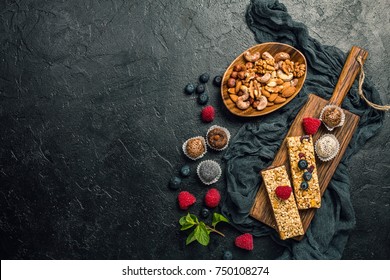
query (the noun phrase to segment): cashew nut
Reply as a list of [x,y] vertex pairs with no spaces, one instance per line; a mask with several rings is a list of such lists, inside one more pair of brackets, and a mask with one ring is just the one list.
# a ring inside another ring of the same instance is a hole
[[244,58],[249,62],[253,62],[257,61],[260,57],[260,53],[259,52],[255,52],[257,53],[252,54],[248,51],[247,50],[244,54]]
[[274,58],[275,60],[275,62],[284,61],[282,60],[290,59],[290,55],[288,53],[284,52],[280,52],[276,54]]
[[270,53],[266,52],[265,51],[262,55],[262,58],[265,60],[274,60],[274,58]]
[[258,98],[259,103],[256,108],[256,109],[260,111],[264,109],[264,107],[265,109],[268,103],[267,98],[264,96],[260,96],[259,100]]
[[244,96],[240,96],[237,101],[236,104],[239,109],[244,110],[248,108],[249,108],[250,104],[250,101],[245,101]]
[[257,80],[258,82],[262,83],[266,83],[270,80],[271,76],[271,74],[267,72],[268,73],[265,73],[262,77],[258,77]]
[[274,87],[278,85],[282,85],[283,84],[283,80],[282,80],[278,78],[272,78],[274,79],[270,79],[267,84],[267,86],[272,87]]
[[291,86],[295,86],[294,87],[298,84],[298,79],[296,78],[291,81]]
[[240,90],[243,92],[243,95],[240,96],[244,102],[245,101],[249,98],[249,92],[248,87],[244,86],[241,86]]
[[271,79],[267,84],[267,86],[271,87],[275,87],[277,84],[275,80],[273,79]]
[[291,81],[293,79],[293,75],[292,73],[288,74],[288,75],[283,72],[282,70],[278,70],[277,72],[277,76],[281,79],[286,82],[289,81]]

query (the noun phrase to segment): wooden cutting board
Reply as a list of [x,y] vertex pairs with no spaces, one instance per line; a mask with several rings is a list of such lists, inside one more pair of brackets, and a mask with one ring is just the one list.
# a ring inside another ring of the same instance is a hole
[[[297,115],[286,136],[300,136],[305,134],[302,125],[302,119],[306,117],[313,117],[318,118],[323,107],[328,104],[334,104],[340,106],[353,83],[360,70],[360,66],[356,60],[360,56],[363,63],[369,54],[364,50],[354,46],[352,48],[341,73],[337,84],[330,100],[328,101],[310,93],[308,100]],[[321,195],[324,193],[350,141],[359,122],[360,117],[344,109],[345,115],[345,122],[343,126],[335,129],[330,132],[322,125],[316,134],[313,136],[314,142],[324,134],[334,134],[340,143],[340,150],[337,156],[332,160],[328,162],[323,162],[316,158],[316,162],[319,181],[321,191]],[[261,184],[250,213],[252,217],[276,229],[276,223],[264,184]],[[287,147],[285,138],[278,151],[275,156],[272,166],[276,166],[285,165],[291,178],[290,168]],[[305,210],[299,210],[305,233],[315,214],[316,209],[309,209]],[[302,239],[302,236],[296,239]]]

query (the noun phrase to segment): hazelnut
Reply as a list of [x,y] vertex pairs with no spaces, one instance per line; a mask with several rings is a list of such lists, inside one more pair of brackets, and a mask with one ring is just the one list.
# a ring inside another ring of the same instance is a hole
[[236,65],[233,67],[233,71],[238,72],[240,72],[242,70],[242,66],[240,65]]
[[241,90],[236,93],[237,96],[240,96],[244,95],[244,92]]
[[240,71],[238,74],[238,78],[242,80],[245,79],[245,71]]
[[250,69],[254,68],[253,67],[253,63],[251,62],[247,62],[245,65],[247,70]]
[[238,75],[239,74],[235,71],[233,71],[230,76],[232,78],[236,79]]
[[230,88],[235,87],[236,83],[236,80],[233,78],[229,78],[227,82],[227,86]]

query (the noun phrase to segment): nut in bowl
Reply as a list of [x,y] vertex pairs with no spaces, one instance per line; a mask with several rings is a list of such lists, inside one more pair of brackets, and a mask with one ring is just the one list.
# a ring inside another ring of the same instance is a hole
[[280,108],[288,103],[298,94],[302,87],[306,78],[306,60],[301,52],[289,45],[275,42],[271,42],[254,46],[245,51],[241,54],[233,61],[224,74],[221,86],[221,93],[223,101],[228,110],[236,115],[246,117],[254,117],[268,114]]

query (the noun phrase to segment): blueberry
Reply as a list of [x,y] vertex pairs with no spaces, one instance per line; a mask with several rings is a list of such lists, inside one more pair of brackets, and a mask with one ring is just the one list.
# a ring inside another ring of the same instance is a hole
[[312,173],[311,173],[307,171],[305,173],[304,171],[303,178],[305,181],[310,181],[312,177]]
[[224,260],[232,260],[233,258],[232,252],[230,251],[225,251],[223,257]]
[[189,94],[190,96],[193,92],[194,94],[195,88],[196,87],[192,84],[190,83],[186,85],[185,89],[185,93]]
[[180,189],[179,188],[181,183],[181,179],[180,178],[175,176],[176,177],[171,178],[170,182],[169,183],[169,187],[174,190]]
[[180,173],[183,177],[187,177],[189,176],[191,171],[189,166],[188,165],[184,165],[184,167],[183,165],[180,171]]
[[213,84],[218,87],[221,86],[222,81],[222,77],[220,76],[215,76],[213,80]]
[[205,86],[203,84],[199,84],[196,88],[196,93],[200,94],[204,92],[205,92]]
[[207,208],[203,208],[201,211],[201,215],[203,218],[207,218],[209,216],[210,212]]
[[301,183],[300,188],[303,190],[307,190],[309,186],[307,182],[305,181]]
[[199,81],[202,83],[207,83],[210,77],[211,76],[207,73],[203,73],[199,78]]
[[301,170],[306,169],[308,165],[307,161],[302,159],[303,160],[299,160],[298,165],[298,166]]
[[207,94],[208,93],[203,93],[199,95],[198,98],[198,102],[200,105],[204,105],[208,102],[209,98]]

